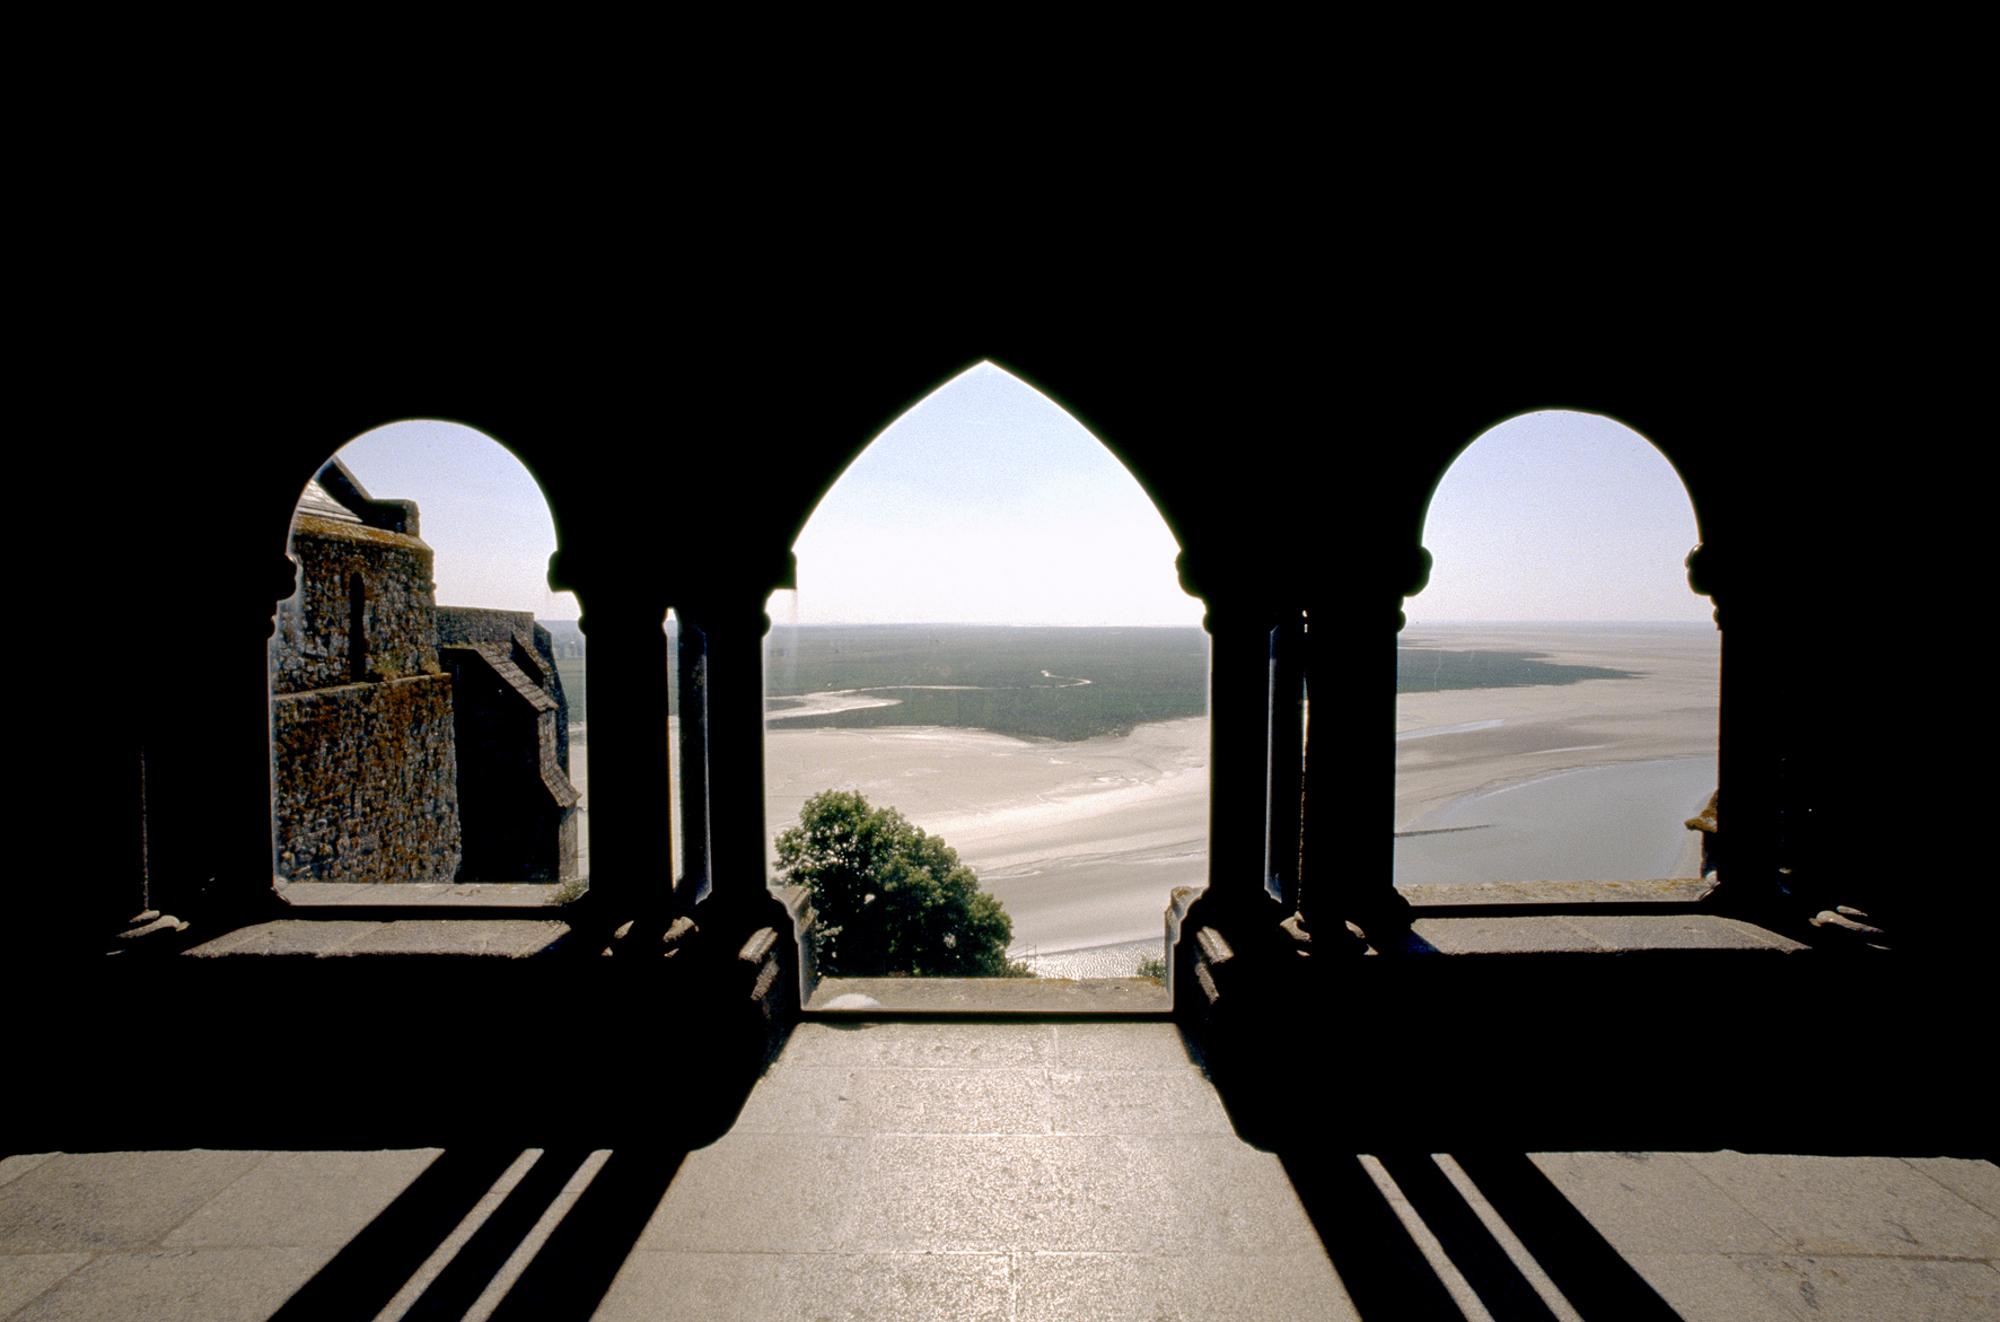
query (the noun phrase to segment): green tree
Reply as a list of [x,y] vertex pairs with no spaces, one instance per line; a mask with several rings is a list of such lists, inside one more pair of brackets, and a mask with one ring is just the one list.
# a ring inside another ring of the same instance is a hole
[[805,802],[799,824],[784,831],[778,838],[779,865],[787,881],[808,888],[816,915],[809,937],[819,971],[829,976],[1033,976],[1032,970],[1005,957],[1013,927],[999,899],[980,889],[976,875],[941,838],[927,834],[892,808],[874,808],[856,791],[826,790]]

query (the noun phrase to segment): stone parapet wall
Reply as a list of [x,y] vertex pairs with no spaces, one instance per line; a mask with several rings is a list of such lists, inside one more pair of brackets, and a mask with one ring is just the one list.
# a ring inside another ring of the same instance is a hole
[[451,677],[438,673],[373,684],[348,684],[301,693],[281,693],[273,699],[274,787],[278,874],[292,881],[391,882],[451,882],[461,867],[461,842]]
[[438,673],[436,611],[433,594],[433,552],[422,541],[406,535],[301,515],[293,523],[292,556],[300,566],[298,592],[280,604],[271,650],[273,692],[284,695],[356,681],[352,651],[352,578],[359,573],[364,586],[363,627],[365,672],[368,678],[390,679]]
[[531,612],[488,608],[442,605],[436,608],[437,626],[437,640],[440,645],[483,643],[507,644],[518,633],[533,635],[537,627]]
[[440,605],[435,608],[438,645],[499,644],[515,648],[514,661],[537,681],[557,702],[560,739],[557,758],[565,774],[569,766],[567,731],[572,719],[570,707],[557,666],[554,642],[548,630],[536,622],[531,612],[486,608]]

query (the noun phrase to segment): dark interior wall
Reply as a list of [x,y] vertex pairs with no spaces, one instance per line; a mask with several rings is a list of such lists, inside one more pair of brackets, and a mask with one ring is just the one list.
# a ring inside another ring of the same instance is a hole
[[[162,491],[199,497],[175,533],[171,574],[112,539],[82,549],[80,580],[118,599],[120,618],[149,638],[185,639],[198,611],[201,646],[97,651],[53,681],[59,707],[78,716],[57,754],[54,838],[79,842],[137,815],[131,767],[147,747],[146,825],[153,903],[191,913],[270,873],[267,646],[275,604],[292,587],[284,537],[297,492],[327,456],[358,432],[402,417],[450,417],[481,428],[519,453],[549,493],[560,542],[555,579],[580,593],[587,627],[637,603],[762,594],[787,579],[789,545],[825,487],[884,424],[964,366],[989,357],[1050,394],[1106,441],[1154,496],[1183,546],[1183,579],[1213,606],[1272,601],[1309,607],[1333,662],[1331,691],[1385,703],[1399,598],[1422,578],[1418,536],[1428,495],[1456,452],[1495,421],[1542,406],[1601,410],[1641,430],[1675,463],[1693,495],[1704,543],[1697,570],[1724,623],[1724,676],[1759,793],[1792,795],[1833,881],[1896,905],[1932,950],[1979,940],[1989,888],[1960,822],[1939,819],[1926,777],[1944,776],[1911,709],[1925,676],[1924,642],[1891,627],[1948,568],[1926,537],[1972,435],[1946,405],[1905,406],[1925,376],[1896,324],[1830,294],[1753,279],[1708,285],[1677,299],[1615,280],[1586,305],[1549,299],[1499,316],[1482,291],[1447,295],[1379,273],[1351,284],[1310,273],[1286,285],[1207,253],[1195,259],[1211,280],[1169,263],[1116,286],[1055,272],[1009,299],[969,296],[955,309],[710,273],[643,299],[588,281],[552,296],[501,283],[454,306],[448,335],[357,297],[314,295],[246,317],[215,317],[181,344],[163,332],[119,351],[123,389],[91,420],[98,464],[117,456],[146,480],[106,484],[72,473],[114,527],[140,527]],[[1739,1100],[1730,1072],[1785,1044],[1894,1042],[1899,1081],[1918,1092],[1951,1081],[1935,1053],[1965,1040],[1992,1004],[1990,979],[1969,964],[1950,977],[1876,983],[1865,970],[1825,972],[1817,984],[1729,989],[1667,971],[1576,1003],[1535,1060],[1556,1071],[1567,1045],[1629,1029],[1632,1012],[1676,1027],[1616,1076],[1627,1097],[1664,1061],[1680,1092]],[[132,905],[130,850],[31,900],[49,921],[16,923],[18,972],[93,953]],[[1441,991],[1420,1012],[1346,1005],[1301,1027],[1310,1050],[1335,1054],[1338,1015],[1368,1017],[1370,1051],[1422,1050],[1438,1072],[1462,1048]],[[1343,797],[1385,796],[1393,761],[1385,732],[1378,762],[1357,757],[1336,787]],[[616,1054],[618,1014],[564,1024],[579,1055]],[[103,1019],[174,1013],[126,975]],[[593,737],[591,789],[607,803],[625,768]],[[1848,1103],[1888,1101],[1848,1057]],[[284,1027],[224,997],[249,1039]],[[44,1045],[51,1070],[85,1046]],[[1562,1090],[1553,1071],[1530,1081],[1539,1095]],[[595,873],[626,863],[592,850]]]

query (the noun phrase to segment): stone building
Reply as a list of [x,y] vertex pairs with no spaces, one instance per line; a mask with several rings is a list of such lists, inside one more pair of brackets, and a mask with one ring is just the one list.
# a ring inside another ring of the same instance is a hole
[[278,875],[290,881],[560,881],[577,876],[577,791],[568,780],[567,708],[548,635],[528,613],[435,605],[431,549],[422,541],[414,502],[374,500],[336,459],[321,469],[300,500],[291,535],[300,589],[280,605],[271,649],[274,827]]
[[457,783],[463,855],[459,875],[466,880],[568,880],[578,876],[578,792],[569,779],[568,706],[557,671],[549,634],[526,612],[442,606],[437,611],[438,657],[451,678],[458,771]]

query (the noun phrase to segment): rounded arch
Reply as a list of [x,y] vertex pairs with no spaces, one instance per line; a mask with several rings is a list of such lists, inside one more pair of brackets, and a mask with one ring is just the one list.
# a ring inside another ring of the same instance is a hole
[[[1704,539],[1701,512],[1680,467],[1660,444],[1613,413],[1563,407],[1510,411],[1454,448],[1428,480],[1417,526],[1420,553],[1429,568],[1411,603],[1434,613],[1442,607],[1435,585],[1474,560],[1484,562],[1489,582],[1507,582],[1512,600],[1527,601],[1533,571],[1551,572],[1557,551],[1539,544],[1538,536],[1558,527],[1575,529],[1584,544],[1562,554],[1565,582],[1548,590],[1576,601],[1596,592],[1598,604],[1575,618],[1693,618],[1700,592],[1689,584],[1685,567]],[[1505,529],[1511,545],[1473,548],[1442,545],[1437,520],[1441,495],[1453,506],[1450,515]],[[1643,607],[1630,595],[1648,574],[1664,587]],[[1506,612],[1488,618],[1552,618],[1531,603],[1528,615]],[[1441,609],[1462,614],[1464,606],[1452,602]]]
[[1609,415],[1570,410],[1535,410],[1511,414],[1460,448],[1429,490],[1420,535],[1434,566],[1421,593],[1411,596],[1397,650],[1396,873],[1398,885],[1560,881],[1687,882],[1707,869],[1700,835],[1685,827],[1716,791],[1720,649],[1709,602],[1689,587],[1685,565],[1701,535],[1691,495],[1672,461],[1636,429]]
[[557,545],[553,513],[540,482],[516,452],[484,432],[453,421],[414,419],[362,432],[321,463],[290,510],[286,551],[297,572],[294,592],[279,603],[268,655],[274,875],[286,882],[580,882],[587,857],[582,818],[584,758],[570,747],[584,715],[580,656],[560,661],[556,636],[577,614],[575,600],[547,587],[547,565]]
[[1520,407],[1490,416],[1489,420],[1468,430],[1433,466],[1424,489],[1418,524],[1420,531],[1426,522],[1438,488],[1456,464],[1472,447],[1498,430],[1520,419],[1542,414],[1571,414],[1606,420],[1651,447],[1668,464],[1687,499],[1694,518],[1698,538],[1704,529],[1702,506],[1682,462],[1676,459],[1671,446],[1613,409],[1569,404],[1541,404]]
[[[351,457],[355,448],[380,438],[395,437],[400,444],[412,428],[440,429],[464,442],[462,454],[483,450],[504,457],[520,475],[532,491],[532,501],[523,487],[504,494],[518,507],[537,511],[548,520],[552,553],[564,547],[562,511],[551,488],[522,447],[510,444],[492,430],[474,422],[442,412],[407,414],[358,429],[312,461],[311,469],[301,473],[295,465],[290,470],[292,501],[280,511],[273,505],[259,510],[260,517],[270,519],[268,537],[290,557],[296,515],[329,464]],[[435,497],[427,501],[407,491],[408,479],[401,471],[369,468],[367,472],[348,474],[358,479],[374,476],[381,491],[370,490],[365,482],[348,496],[387,505],[414,500],[420,511],[429,510],[434,525],[441,506]],[[303,446],[285,450],[293,457],[307,451]],[[537,577],[547,577],[546,556]],[[392,517],[392,511],[382,510],[382,517]]]

